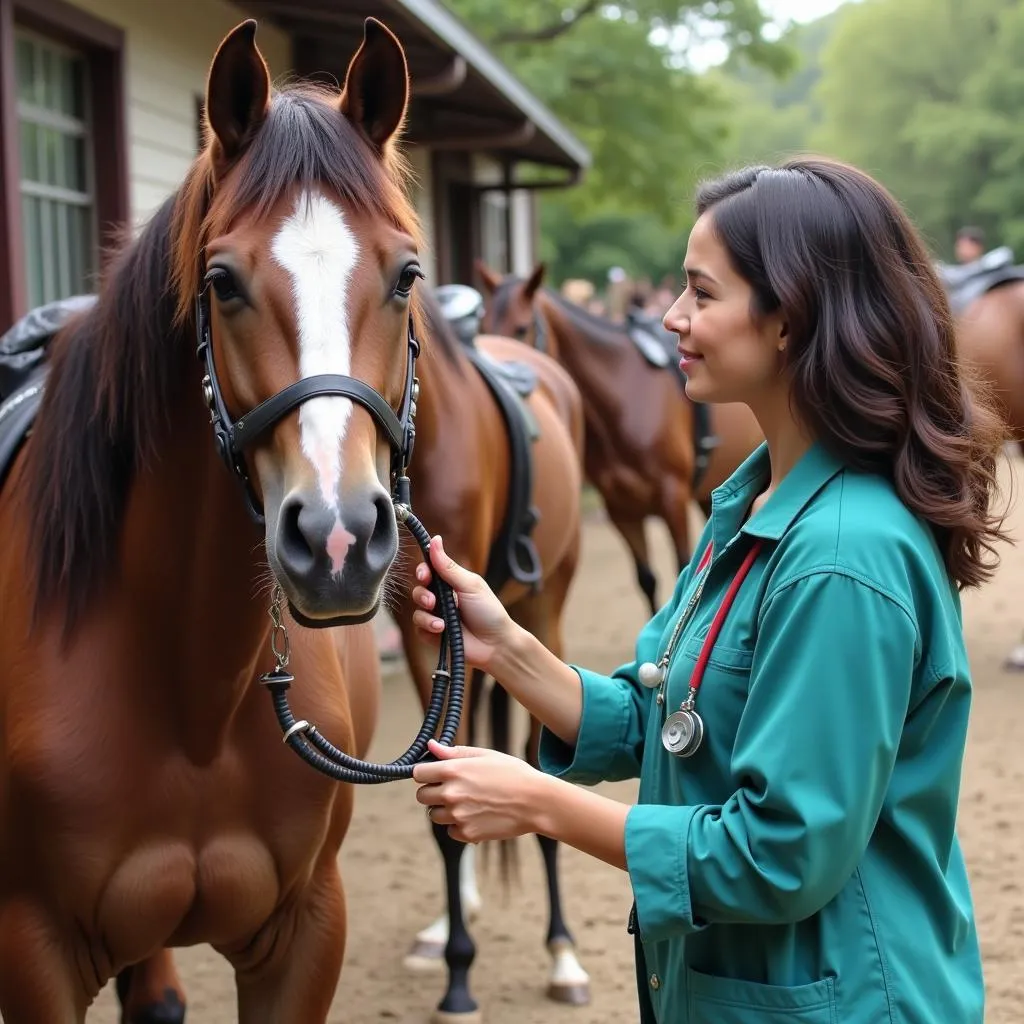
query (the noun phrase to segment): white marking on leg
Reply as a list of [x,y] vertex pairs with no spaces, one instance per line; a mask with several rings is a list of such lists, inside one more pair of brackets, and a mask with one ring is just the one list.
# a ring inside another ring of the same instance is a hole
[[1024,671],[1024,642],[1014,648],[1008,656],[1005,663],[1005,667],[1017,671]]
[[573,946],[564,940],[557,940],[549,945],[549,951],[553,960],[550,978],[550,985],[554,987],[561,987],[584,986],[589,985],[589,976],[578,960]]
[[[416,934],[412,948],[403,961],[406,969],[413,971],[433,971],[443,965],[443,956],[449,933],[449,920],[446,910],[429,925]],[[478,888],[475,870],[476,847],[469,845],[464,849],[460,865],[460,890],[464,919],[468,925],[477,917],[482,907],[482,898]]]
[[[295,209],[278,230],[271,246],[273,257],[291,276],[299,345],[300,375],[304,378],[321,374],[351,375],[351,340],[347,305],[349,282],[360,257],[360,247],[340,208],[321,194],[305,194],[298,199]],[[340,574],[349,546],[354,539],[341,523],[338,490],[342,472],[341,449],[352,407],[351,399],[334,396],[312,398],[301,406],[299,416],[302,450],[317,472],[321,495],[327,506],[334,509],[338,520],[329,546],[335,572]]]

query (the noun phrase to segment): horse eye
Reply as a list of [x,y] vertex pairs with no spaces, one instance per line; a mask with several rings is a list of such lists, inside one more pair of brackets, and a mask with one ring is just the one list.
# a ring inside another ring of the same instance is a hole
[[395,290],[396,295],[407,297],[411,294],[412,289],[417,279],[421,279],[425,276],[419,267],[414,264],[409,264],[400,274]]
[[525,339],[529,332],[529,326],[521,325],[514,328],[514,337],[517,339]]
[[212,286],[219,301],[226,302],[237,297],[241,294],[231,273],[223,268],[214,268],[207,273],[206,279]]

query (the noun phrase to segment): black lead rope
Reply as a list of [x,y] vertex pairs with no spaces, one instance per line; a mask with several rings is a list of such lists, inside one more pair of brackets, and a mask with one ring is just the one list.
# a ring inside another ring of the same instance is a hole
[[[278,585],[273,589],[270,611],[273,627],[271,642],[277,665],[259,680],[269,690],[285,742],[309,765],[335,780],[355,784],[378,784],[411,777],[416,763],[435,760],[426,747],[444,717],[438,741],[447,746],[454,741],[460,722],[464,699],[465,661],[461,626],[453,590],[434,572],[431,588],[437,599],[437,612],[444,622],[437,667],[433,675],[433,688],[423,723],[412,744],[400,757],[386,764],[363,761],[341,751],[326,739],[314,725],[303,719],[296,720],[288,704],[287,692],[295,678],[287,671],[290,650],[287,629],[280,614],[284,595]],[[429,533],[407,504],[395,501],[396,518],[413,534],[429,565]],[[398,492],[407,491],[407,485]]]

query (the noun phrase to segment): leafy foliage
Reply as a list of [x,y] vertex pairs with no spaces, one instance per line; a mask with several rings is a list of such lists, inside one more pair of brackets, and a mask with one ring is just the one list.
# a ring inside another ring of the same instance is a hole
[[589,147],[595,159],[582,184],[564,192],[543,195],[542,221],[556,280],[604,264],[595,281],[603,280],[608,264],[633,262],[631,253],[649,248],[652,257],[679,244],[681,230],[689,224],[689,203],[693,182],[724,136],[725,96],[685,65],[680,44],[695,43],[709,36],[719,38],[754,64],[782,71],[790,60],[786,48],[763,39],[764,18],[756,0],[713,0],[673,3],[662,0],[630,0],[612,5],[591,0],[576,0],[575,8],[547,0],[449,0],[451,6],[556,115]]
[[[776,43],[766,42],[757,0],[673,4],[660,0],[632,0],[612,6],[591,0],[576,0],[573,9],[545,0],[449,0],[458,11],[594,153],[594,165],[582,186],[542,196],[542,235],[555,280],[578,275],[602,285],[609,265],[620,265],[635,277],[677,272],[691,218],[691,195],[697,179],[749,162],[774,162],[794,153],[813,151],[849,160],[878,177],[902,201],[939,257],[950,258],[956,230],[968,222],[985,228],[989,245],[1009,244],[1024,256],[1024,137],[1018,114],[1024,106],[1024,4],[1019,0],[869,0],[847,3],[828,16],[790,30]],[[732,47],[726,63],[699,75],[686,66],[684,44],[718,35]]]

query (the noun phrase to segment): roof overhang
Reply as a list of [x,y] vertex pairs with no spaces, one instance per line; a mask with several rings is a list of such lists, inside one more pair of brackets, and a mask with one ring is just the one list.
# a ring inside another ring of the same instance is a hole
[[405,136],[408,142],[443,150],[491,153],[510,163],[525,162],[570,170],[573,177],[591,164],[590,152],[452,13],[435,0],[239,0],[237,5],[256,17],[269,19],[294,38],[296,71],[304,75],[329,75],[341,82],[349,59],[362,39],[364,18],[373,15],[394,31],[404,47],[410,69],[412,101]]

